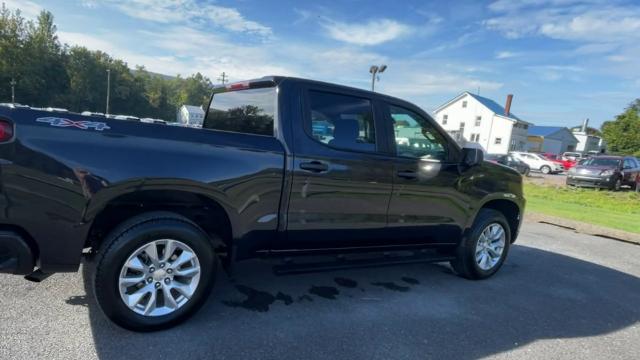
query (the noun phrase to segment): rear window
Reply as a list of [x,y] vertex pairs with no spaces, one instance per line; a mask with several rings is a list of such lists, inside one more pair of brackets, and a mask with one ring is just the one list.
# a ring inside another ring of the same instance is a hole
[[251,134],[273,136],[274,132],[274,123],[277,97],[275,87],[267,88],[250,89],[238,91],[231,91],[214,94],[213,98],[202,128]]

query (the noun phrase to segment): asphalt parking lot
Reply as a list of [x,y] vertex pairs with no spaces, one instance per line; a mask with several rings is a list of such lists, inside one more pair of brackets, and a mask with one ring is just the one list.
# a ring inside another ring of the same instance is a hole
[[478,358],[637,359],[640,349],[640,246],[580,234],[550,225],[527,223],[517,244],[513,247],[502,271],[491,280],[474,282],[455,277],[447,266],[438,264],[386,267],[278,277],[271,274],[269,263],[257,261],[241,264],[233,281],[222,274],[208,304],[188,322],[171,330],[148,334],[133,333],[114,326],[105,319],[87,291],[82,274],[57,274],[40,284],[29,283],[18,277],[0,275],[0,359],[119,359],[123,358],[168,359],[376,359]]

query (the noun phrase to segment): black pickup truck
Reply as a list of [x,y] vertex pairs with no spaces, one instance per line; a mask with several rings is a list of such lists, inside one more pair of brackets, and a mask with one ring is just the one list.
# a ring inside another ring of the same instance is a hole
[[83,254],[88,254],[97,302],[108,317],[123,327],[143,331],[164,328],[180,322],[201,306],[212,288],[219,260],[226,269],[239,260],[261,257],[281,257],[287,260],[274,268],[279,272],[300,272],[324,269],[424,261],[450,261],[456,273],[471,280],[491,277],[501,266],[518,233],[524,208],[521,176],[512,169],[483,161],[482,150],[460,148],[424,111],[406,101],[367,91],[314,81],[284,77],[267,77],[214,88],[202,129],[93,117],[60,111],[0,106],[0,272],[27,275],[26,279],[39,280],[54,272],[77,272]]

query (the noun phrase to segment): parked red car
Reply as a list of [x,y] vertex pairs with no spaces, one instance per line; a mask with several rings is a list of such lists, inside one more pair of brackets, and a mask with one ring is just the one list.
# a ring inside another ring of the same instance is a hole
[[575,160],[563,159],[563,158],[558,156],[558,155],[547,153],[543,153],[542,156],[551,161],[562,165],[566,171],[567,171],[575,166],[577,162]]

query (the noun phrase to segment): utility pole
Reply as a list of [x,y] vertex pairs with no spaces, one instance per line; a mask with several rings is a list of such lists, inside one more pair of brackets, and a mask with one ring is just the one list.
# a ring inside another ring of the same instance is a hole
[[217,80],[221,82],[222,86],[223,85],[227,82],[228,82],[228,78],[226,73],[224,72],[222,72],[222,73],[218,79]]
[[11,88],[11,100],[12,104],[15,104],[15,86],[17,83],[13,77],[10,82]]
[[106,104],[106,110],[105,115],[107,115],[109,114],[110,96],[110,69],[107,69],[107,85]]
[[377,75],[382,73],[386,70],[387,66],[383,64],[379,66],[375,65],[371,66],[369,71],[372,75],[371,91],[375,91],[375,86],[376,78],[379,82],[379,78]]

